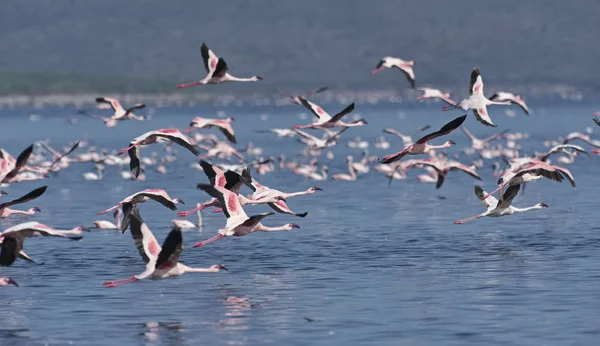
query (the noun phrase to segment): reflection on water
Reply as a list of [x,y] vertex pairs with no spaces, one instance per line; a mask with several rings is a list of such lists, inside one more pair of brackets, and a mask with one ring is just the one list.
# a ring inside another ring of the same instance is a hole
[[155,342],[160,340],[169,344],[180,344],[183,339],[180,332],[184,330],[184,324],[178,321],[170,322],[160,322],[150,321],[152,322],[147,322],[142,325],[142,331],[141,335],[143,335],[148,345],[154,345]]

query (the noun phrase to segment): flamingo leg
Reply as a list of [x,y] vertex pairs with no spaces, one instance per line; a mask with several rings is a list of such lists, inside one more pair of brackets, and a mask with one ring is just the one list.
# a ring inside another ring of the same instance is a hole
[[108,281],[104,283],[104,287],[109,288],[113,288],[118,286],[121,285],[137,281],[138,279],[137,277],[133,276],[128,278],[114,281]]
[[201,207],[197,207],[193,209],[183,212],[179,212],[176,214],[180,217],[185,217],[190,215],[198,211],[205,209],[208,206],[204,205],[199,206]]
[[217,235],[204,241],[199,242],[193,245],[193,248],[200,247],[213,242],[220,239],[224,237],[224,235],[218,234]]
[[109,212],[121,206],[123,204],[118,204],[116,205],[98,213],[96,214],[99,215],[104,214]]
[[133,148],[138,144],[136,143],[133,144],[128,147],[122,149],[118,154],[119,155],[121,155]]
[[447,111],[459,108],[460,107],[452,106],[443,106],[442,109],[442,111]]
[[470,221],[477,219],[482,217],[482,215],[475,215],[475,216],[468,218],[460,220],[457,220],[453,222],[456,224],[463,224]]
[[490,196],[491,195],[492,195],[499,190],[505,186],[503,183],[502,185],[500,185],[494,190],[483,197],[482,200],[484,200]]
[[216,213],[224,212],[223,211],[223,209],[221,208],[216,208],[211,212]]
[[195,81],[197,82],[185,83],[179,84],[178,83],[177,88],[182,88],[194,86],[199,85],[203,84],[202,83],[201,81]]

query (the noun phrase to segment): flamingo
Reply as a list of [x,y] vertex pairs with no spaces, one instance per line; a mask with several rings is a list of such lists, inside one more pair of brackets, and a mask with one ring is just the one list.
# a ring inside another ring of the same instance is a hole
[[448,148],[456,143],[452,141],[446,141],[443,145],[435,146],[429,145],[427,142],[438,137],[449,134],[457,128],[460,127],[468,115],[464,115],[453,120],[443,126],[439,131],[426,135],[413,144],[404,148],[402,151],[392,154],[383,157],[379,162],[387,164],[400,160],[406,155],[410,155],[427,154],[431,149]]
[[411,88],[415,89],[415,75],[413,69],[414,64],[416,63],[412,60],[408,61],[393,57],[387,56],[383,57],[374,70],[372,70],[372,74],[375,74],[385,68],[397,68],[404,74],[411,85]]
[[4,286],[13,285],[17,287],[20,285],[13,279],[8,277],[0,277],[0,286]]
[[[569,144],[563,144],[561,145],[557,145],[552,148],[546,153],[539,156],[540,160],[545,162],[549,157],[550,155],[558,153],[564,153],[571,154],[579,152],[579,153],[583,153],[589,156],[589,155],[585,150],[585,149],[580,146]],[[574,151],[572,152],[571,152],[567,149],[571,149]]]
[[190,128],[188,131],[194,128],[207,129],[215,127],[224,134],[227,139],[233,144],[237,144],[233,128],[232,129],[231,122],[235,120],[235,119],[231,117],[224,119],[213,119],[198,117],[192,119],[190,124]]
[[314,123],[306,125],[295,125],[294,128],[298,129],[313,128],[327,129],[337,127],[352,127],[363,126],[368,124],[365,119],[361,119],[354,121],[351,123],[346,123],[341,120],[344,116],[354,111],[354,103],[351,104],[339,113],[332,117],[319,106],[301,97],[299,97],[301,104],[311,111],[318,119],[318,121]]
[[508,129],[483,139],[479,139],[472,134],[465,126],[461,126],[461,129],[465,134],[471,141],[471,148],[477,150],[482,150],[486,148],[488,143],[491,141],[496,140],[502,138],[502,135],[509,131]]
[[242,236],[257,231],[263,231],[267,232],[274,231],[288,231],[299,227],[298,225],[289,223],[279,227],[267,227],[261,224],[262,219],[268,216],[275,214],[274,212],[262,213],[248,217],[239,202],[234,192],[228,190],[222,187],[205,184],[200,184],[198,187],[217,199],[223,207],[223,211],[227,218],[227,222],[225,228],[219,230],[217,235],[207,240],[196,243],[193,247],[200,247],[213,242],[224,237],[231,236]]
[[276,134],[278,138],[290,137],[294,137],[297,133],[292,129],[276,128],[272,128],[274,129],[264,130],[256,130],[257,133],[272,133]]
[[67,238],[73,240],[78,240],[82,239],[81,232],[89,230],[82,226],[77,227],[70,230],[58,230],[38,222],[25,222],[11,227],[0,233],[0,237],[2,240],[0,258],[0,266],[9,266],[13,264],[23,248],[25,238],[40,236],[50,236]]
[[515,95],[512,93],[500,91],[499,91],[495,93],[490,97],[489,96],[489,100],[493,101],[508,102],[511,104],[517,104],[523,111],[526,115],[529,115],[529,110],[527,105],[523,99],[520,95]]
[[466,219],[454,221],[455,224],[461,224],[480,218],[487,216],[492,217],[499,217],[532,210],[537,210],[543,208],[548,208],[548,205],[544,203],[539,203],[533,206],[525,208],[519,208],[511,206],[512,201],[517,195],[519,191],[520,185],[510,185],[501,197],[500,202],[494,197],[489,194],[485,197],[486,192],[477,184],[475,187],[475,193],[487,209],[485,212]]
[[347,158],[348,168],[349,174],[336,174],[332,175],[332,179],[337,180],[355,181],[356,179],[356,175],[353,164],[353,157],[349,155]]
[[153,200],[172,210],[177,210],[177,204],[186,204],[183,200],[178,198],[172,199],[165,190],[159,189],[145,189],[127,197],[117,204],[96,214],[99,215],[107,213],[122,206],[123,208],[123,218],[121,226],[121,230],[124,232],[128,227],[131,213],[136,205],[151,200]]
[[336,133],[329,135],[325,133],[323,138],[318,138],[303,131],[296,129],[293,130],[302,138],[298,139],[301,142],[305,144],[312,149],[322,149],[335,146],[337,143],[341,134],[349,128],[346,127]]
[[118,154],[119,155],[128,152],[130,159],[130,168],[133,174],[137,178],[139,175],[140,169],[139,146],[152,144],[167,140],[175,143],[183,147],[196,156],[199,155],[199,150],[198,146],[192,145],[186,137],[177,129],[160,129],[147,132],[133,139],[128,147],[122,149]]
[[281,94],[280,92],[280,95],[284,96],[290,99],[291,102],[298,105],[302,105],[301,100],[300,102],[300,97],[306,99],[311,96],[325,91],[328,90],[328,87],[322,87],[318,89],[311,90],[301,95],[293,96],[295,95],[285,94]]
[[510,105],[510,102],[506,101],[498,102],[487,99],[483,93],[483,81],[478,67],[476,67],[471,71],[469,93],[470,97],[461,101],[457,106],[446,106],[441,109],[445,111],[455,108],[459,108],[465,110],[472,109],[475,117],[478,121],[487,126],[496,127],[493,123],[487,111],[487,105]]
[[208,268],[193,268],[185,265],[179,262],[179,258],[183,250],[183,246],[182,233],[180,227],[174,227],[167,236],[161,248],[151,231],[137,213],[132,213],[130,230],[136,247],[143,260],[146,264],[146,270],[142,273],[125,279],[105,282],[103,287],[110,288],[144,279],[159,280],[179,276],[187,272],[214,273],[227,269],[224,265],[218,264],[212,266]]
[[0,184],[6,183],[10,183],[19,182],[25,179],[19,177],[19,173],[23,170],[33,151],[33,143],[20,153],[16,160],[12,161],[8,161],[10,164],[11,169],[6,169],[2,171],[2,174],[0,174]]
[[[401,138],[405,147],[409,146],[413,144],[412,136],[406,135],[392,128],[385,128],[383,131],[384,133],[393,134]],[[414,135],[420,132],[422,132],[430,128],[430,125],[425,125],[420,128],[416,130],[413,134]]]
[[252,199],[260,199],[265,198],[268,196],[281,196],[286,200],[284,200],[273,203],[269,203],[269,206],[277,212],[294,215],[301,217],[305,217],[308,213],[307,212],[301,213],[296,213],[290,210],[286,203],[287,199],[303,195],[311,195],[318,191],[322,191],[322,189],[316,186],[311,187],[304,191],[289,193],[285,193],[260,184],[251,176],[249,171],[244,171],[242,174],[243,182],[255,192],[251,196]]
[[542,161],[531,159],[527,159],[527,163],[523,164],[515,169],[507,172],[500,177],[498,187],[490,193],[485,195],[484,199],[508,185],[512,186],[525,184],[526,183],[540,179],[544,177],[557,182],[563,182],[563,174],[570,182],[573,187],[576,187],[574,178],[569,170],[563,167],[550,165]]
[[416,98],[416,101],[419,102],[428,99],[439,99],[443,101],[452,106],[456,106],[456,102],[451,99],[451,94],[449,93],[444,93],[440,90],[439,89],[424,87],[420,87],[422,88],[417,88],[417,90],[422,91],[423,95],[419,97]]
[[103,172],[105,168],[106,167],[102,164],[95,164],[96,172],[85,172],[83,175],[84,179],[90,181],[94,181],[103,180]]
[[113,224],[112,222],[104,220],[98,220],[94,221],[94,224],[96,228],[101,229],[120,229],[121,227],[121,209],[117,208],[114,213],[113,215],[115,219],[116,223],[117,224]]
[[187,220],[172,220],[172,222],[175,226],[183,229],[188,228],[201,228],[202,226],[202,218],[200,210],[201,210],[202,205],[201,203],[197,203],[196,213],[197,213],[198,222],[199,223],[195,224]]
[[[477,172],[474,167],[467,166],[461,163],[456,161],[442,160],[415,160],[410,167],[414,167],[416,165],[422,165],[430,167],[434,169],[437,174],[436,178],[436,189],[439,189],[443,184],[445,180],[447,173],[451,171],[461,171],[466,173],[474,178],[478,180],[482,180]],[[429,179],[423,177],[418,180],[425,181]]]
[[26,211],[20,210],[16,210],[8,208],[13,205],[24,203],[31,201],[41,196],[46,191],[47,187],[45,185],[32,191],[21,197],[11,201],[0,204],[0,218],[6,218],[13,214],[32,215],[36,212],[42,212],[38,207],[33,207]]
[[133,113],[134,110],[144,108],[146,104],[140,103],[136,104],[130,108],[124,109],[121,105],[118,100],[114,98],[104,97],[97,97],[96,100],[97,103],[109,104],[112,109],[115,113],[108,119],[114,121],[118,121],[130,119],[140,120],[145,120],[145,116],[138,116]]
[[182,88],[199,85],[210,84],[216,84],[226,82],[255,82],[264,79],[259,76],[255,76],[248,78],[241,78],[235,77],[227,73],[228,67],[224,59],[216,56],[213,51],[209,49],[204,42],[201,47],[201,53],[204,63],[205,68],[207,72],[207,76],[203,79],[199,81],[188,83],[178,84],[177,87]]

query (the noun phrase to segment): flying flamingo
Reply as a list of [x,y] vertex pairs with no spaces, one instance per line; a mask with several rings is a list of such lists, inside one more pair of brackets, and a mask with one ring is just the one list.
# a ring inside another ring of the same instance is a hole
[[115,219],[116,223],[116,224],[113,223],[109,221],[103,220],[98,220],[94,221],[94,224],[96,228],[101,229],[120,229],[121,227],[121,209],[117,208],[114,213],[113,215]]
[[[585,149],[580,146],[569,144],[564,144],[560,145],[557,145],[552,148],[546,153],[540,155],[539,158],[540,160],[545,162],[550,156],[550,155],[558,153],[563,153],[572,154],[583,153],[589,156],[589,155],[585,150]],[[570,151],[572,148],[573,152]]]
[[467,136],[471,141],[471,148],[477,150],[482,150],[486,148],[488,142],[502,138],[502,135],[509,131],[508,129],[483,139],[479,139],[472,134],[465,126],[462,126],[461,129]]
[[296,95],[296,96],[288,94],[284,94],[278,93],[281,95],[286,97],[290,99],[291,102],[298,105],[302,105],[301,100],[300,102],[300,97],[306,99],[311,96],[325,91],[328,90],[328,87],[322,87],[318,89],[311,90],[301,95]]
[[406,155],[412,155],[425,154],[433,149],[448,148],[456,143],[452,141],[446,141],[443,145],[435,146],[429,145],[427,142],[438,137],[449,134],[457,128],[460,127],[468,115],[464,115],[453,120],[443,126],[439,131],[426,135],[413,144],[404,148],[402,151],[392,154],[383,157],[379,162],[387,164],[400,160]]
[[267,227],[261,224],[262,219],[275,213],[273,212],[259,214],[248,217],[241,206],[237,197],[234,192],[228,190],[222,187],[203,184],[198,187],[217,199],[223,207],[223,211],[227,218],[227,222],[225,228],[219,230],[217,235],[204,241],[199,242],[192,246],[195,248],[206,245],[224,237],[231,236],[242,236],[257,231],[263,231],[267,232],[274,231],[287,231],[300,227],[295,224],[286,224],[280,227]]
[[[23,251],[21,249],[18,254],[18,258],[25,260],[25,261],[39,265],[43,265],[45,263],[43,262],[38,262],[34,260],[30,257]],[[0,238],[0,244],[4,241],[2,240],[4,239]]]
[[[443,184],[445,180],[447,173],[451,171],[461,171],[469,175],[478,180],[481,180],[481,178],[477,172],[474,167],[467,166],[461,163],[456,161],[444,160],[415,160],[409,167],[413,167],[417,165],[422,165],[426,166],[431,167],[435,170],[436,174],[436,189],[439,189]],[[423,177],[418,180],[424,181],[428,179]]]
[[186,132],[188,132],[194,128],[207,129],[215,127],[224,134],[227,139],[233,144],[237,144],[233,128],[232,129],[231,123],[235,119],[231,117],[224,119],[211,119],[199,117],[192,118],[190,125],[190,129]]
[[36,222],[25,222],[11,227],[0,233],[0,237],[2,240],[0,258],[0,266],[10,266],[17,258],[23,248],[25,238],[40,236],[50,236],[67,238],[73,240],[80,240],[82,231],[87,230],[87,228],[81,226],[68,230],[58,230],[43,224]]
[[136,205],[151,200],[153,200],[172,210],[176,210],[178,203],[185,204],[184,200],[178,198],[172,199],[165,190],[159,189],[145,189],[145,190],[138,192],[127,197],[117,204],[96,214],[99,215],[107,213],[122,206],[123,208],[123,218],[120,230],[124,231],[128,228],[131,213]]
[[181,229],[175,226],[167,236],[161,249],[161,247],[148,227],[136,213],[131,214],[131,233],[136,247],[143,260],[146,264],[146,270],[142,273],[125,279],[105,282],[104,287],[110,288],[144,279],[156,280],[160,280],[171,277],[176,277],[188,272],[214,273],[228,269],[223,265],[214,265],[208,268],[195,268],[189,267],[179,262],[179,258],[183,250],[183,243]]
[[28,202],[33,200],[41,196],[46,190],[48,186],[43,186],[36,189],[17,199],[7,202],[0,204],[0,218],[6,218],[13,214],[30,215],[34,214],[41,211],[38,207],[33,207],[26,211],[20,210],[14,210],[7,207],[14,205]]
[[523,111],[526,115],[529,115],[529,111],[528,107],[523,99],[520,95],[515,95],[511,93],[499,91],[495,93],[490,97],[489,96],[489,100],[494,101],[504,102],[508,102],[511,104],[517,104]]
[[145,104],[139,103],[129,108],[125,109],[123,108],[117,99],[106,97],[97,97],[95,102],[100,103],[109,104],[114,112],[114,114],[108,119],[117,121],[130,119],[141,120],[145,120],[145,116],[137,116],[132,112],[136,109],[141,109],[145,107]]
[[508,171],[500,177],[498,187],[490,193],[485,195],[484,199],[508,185],[522,185],[545,177],[556,182],[563,182],[563,175],[567,178],[573,187],[576,187],[574,177],[568,169],[560,166],[550,165],[542,161],[531,159],[526,163],[511,171]]
[[408,61],[393,57],[387,56],[380,61],[374,70],[372,70],[372,74],[375,74],[385,68],[398,68],[406,77],[411,84],[411,88],[415,89],[415,75],[413,69],[414,64],[416,63],[412,60]]
[[160,129],[158,130],[150,131],[133,139],[128,147],[122,149],[118,155],[128,152],[130,159],[130,168],[134,176],[137,178],[140,172],[140,168],[139,147],[143,145],[147,145],[167,140],[175,143],[183,147],[188,150],[196,156],[199,155],[199,148],[196,146],[191,144],[185,136],[177,129]]
[[285,193],[260,184],[250,175],[249,171],[245,171],[241,173],[245,184],[255,192],[250,196],[253,199],[265,198],[269,196],[280,196],[286,199],[275,203],[269,203],[270,207],[279,213],[289,214],[301,217],[305,217],[308,213],[307,212],[301,213],[295,213],[286,205],[286,200],[293,197],[304,195],[311,195],[318,191],[322,191],[322,189],[316,186],[306,189],[308,190],[292,193]]
[[439,99],[443,101],[452,106],[456,106],[456,102],[451,99],[451,94],[449,93],[444,93],[440,90],[439,89],[424,87],[420,87],[422,88],[416,88],[424,93],[423,94],[422,96],[416,98],[416,101],[419,102],[428,99]]
[[446,106],[441,109],[445,111],[457,108],[465,110],[472,109],[475,117],[478,121],[487,126],[496,127],[493,123],[487,111],[487,105],[510,105],[510,102],[506,101],[500,102],[492,101],[486,98],[483,93],[483,81],[478,67],[475,67],[471,73],[469,91],[470,97],[461,101],[457,106]]
[[204,42],[201,47],[201,53],[204,63],[205,68],[207,72],[207,76],[202,80],[190,83],[177,84],[177,88],[182,88],[199,85],[210,84],[216,84],[226,82],[255,82],[264,79],[259,76],[255,76],[248,78],[241,78],[235,77],[227,73],[228,67],[223,58],[218,58],[213,51],[208,48]]
[[455,224],[461,224],[480,218],[487,216],[492,217],[499,217],[513,214],[519,212],[523,212],[540,209],[549,206],[544,203],[539,203],[533,206],[525,208],[519,208],[511,206],[512,201],[518,194],[520,186],[518,185],[510,185],[501,197],[500,202],[494,197],[489,194],[485,197],[483,196],[487,193],[479,186],[475,185],[475,193],[487,209],[487,211],[469,218],[460,220],[454,221]]
[[13,285],[17,287],[19,286],[17,282],[13,279],[8,277],[0,277],[0,286],[4,286]]
[[7,183],[13,183],[21,181],[25,179],[19,177],[19,174],[23,169],[26,165],[33,151],[33,145],[29,145],[26,149],[22,151],[14,162],[14,163],[9,166],[13,167],[9,170],[4,170],[0,176],[0,184]]
[[363,126],[369,123],[364,119],[360,119],[350,123],[346,123],[341,120],[344,116],[354,111],[354,103],[351,104],[339,113],[332,117],[319,106],[301,97],[299,97],[301,104],[311,111],[318,119],[318,121],[314,123],[306,125],[295,125],[294,128],[298,129],[313,128],[327,129],[337,127],[350,127]]

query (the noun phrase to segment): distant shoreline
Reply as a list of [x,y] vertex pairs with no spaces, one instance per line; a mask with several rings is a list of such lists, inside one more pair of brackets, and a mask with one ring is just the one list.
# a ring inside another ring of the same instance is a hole
[[[115,97],[125,104],[138,103],[145,103],[157,106],[192,106],[200,104],[212,105],[217,107],[251,105],[259,106],[270,105],[276,106],[290,104],[289,99],[276,93],[268,93],[264,92],[247,94],[184,93],[180,92],[170,93],[123,93],[87,92],[82,94],[60,93],[41,95],[28,95],[24,94],[6,95],[0,95],[0,107],[5,108],[30,106],[36,108],[50,106],[65,107],[63,106],[83,107],[95,104],[95,98],[99,96]],[[404,89],[398,90],[391,90],[336,91],[329,91],[313,96],[317,102],[328,103],[346,103],[355,102],[360,104],[399,103],[412,100],[421,93],[417,90]],[[526,100],[531,99],[559,99],[567,101],[580,101],[584,99],[584,95],[573,88],[563,86],[552,88],[530,89],[531,93],[525,95]],[[585,99],[600,99],[600,95],[586,95]],[[460,94],[454,98],[459,101],[458,96],[467,96]]]

